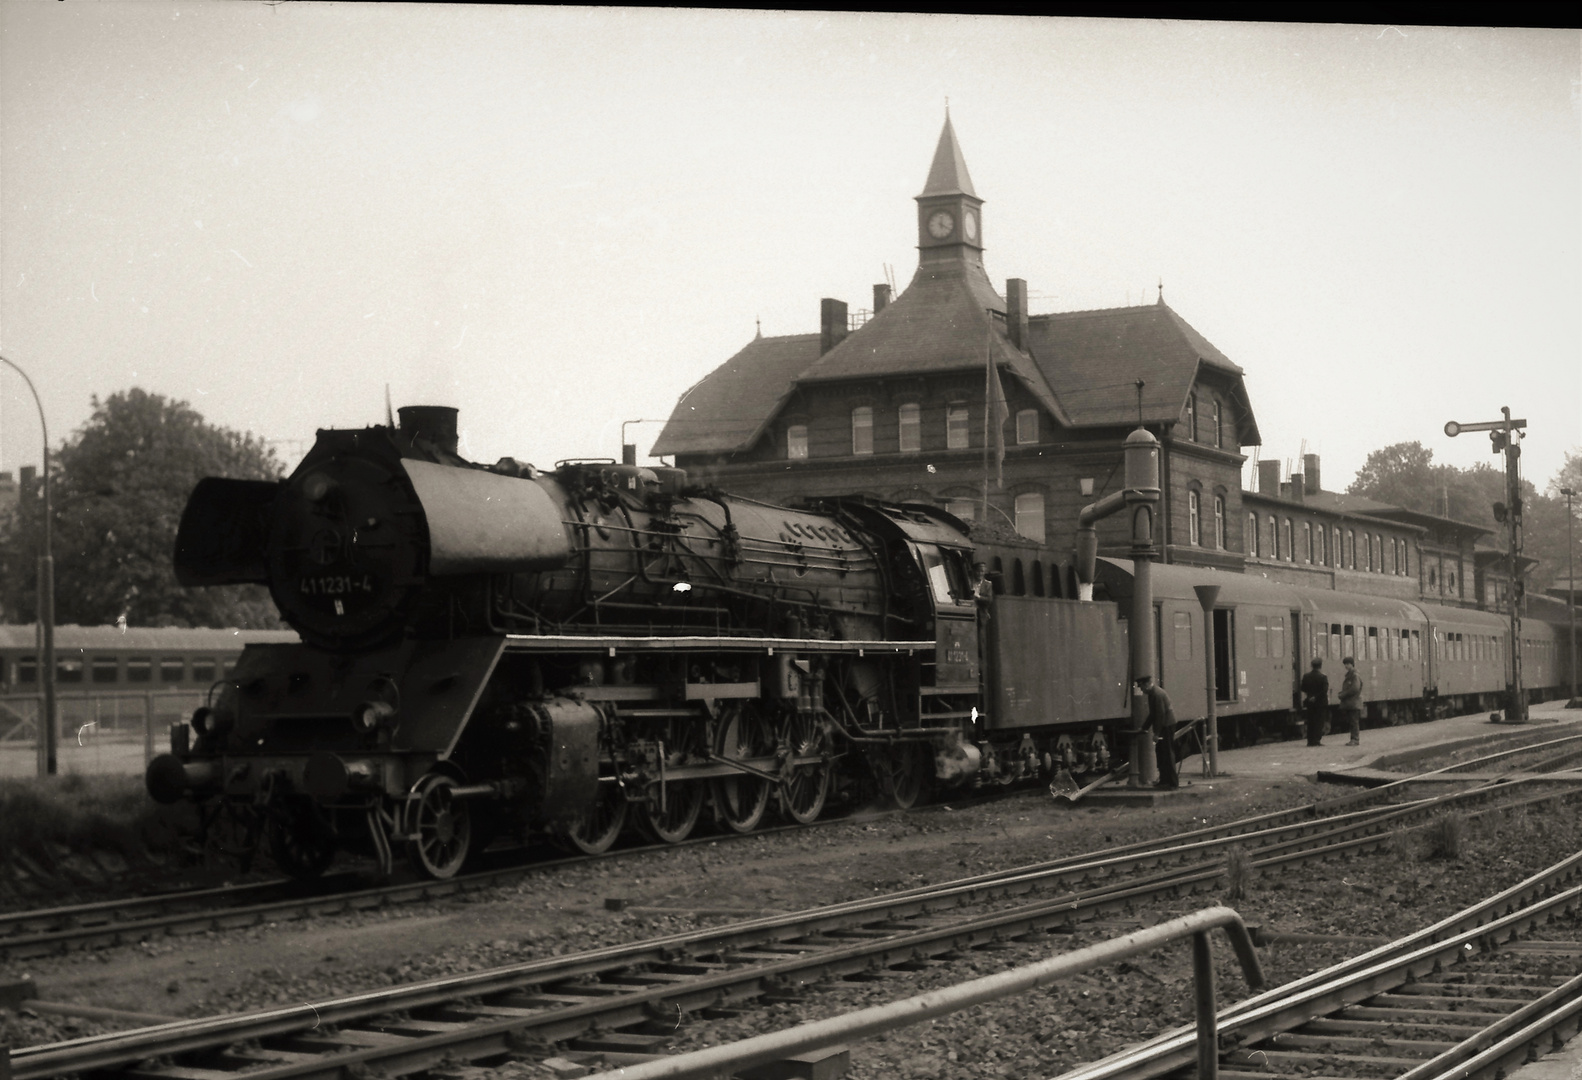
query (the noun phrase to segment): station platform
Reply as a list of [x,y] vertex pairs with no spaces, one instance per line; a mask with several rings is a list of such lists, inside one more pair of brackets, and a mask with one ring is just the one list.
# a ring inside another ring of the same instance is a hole
[[1362,729],[1359,746],[1347,746],[1349,732],[1331,730],[1319,747],[1309,747],[1303,738],[1220,751],[1218,776],[1207,777],[1203,756],[1195,753],[1179,762],[1180,788],[1172,791],[1127,788],[1123,783],[1110,784],[1085,795],[1079,805],[1152,805],[1214,791],[1246,781],[1311,780],[1322,779],[1340,782],[1379,783],[1402,778],[1413,759],[1430,757],[1461,746],[1471,748],[1484,741],[1492,752],[1500,744],[1518,738],[1535,741],[1582,733],[1582,709],[1566,709],[1565,698],[1531,706],[1526,723],[1490,722],[1488,711],[1402,726]]

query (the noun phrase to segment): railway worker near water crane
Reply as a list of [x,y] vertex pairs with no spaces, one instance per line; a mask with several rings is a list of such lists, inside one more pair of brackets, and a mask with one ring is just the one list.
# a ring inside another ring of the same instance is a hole
[[1154,685],[1152,675],[1142,675],[1134,681],[1148,701],[1148,724],[1156,736],[1155,749],[1159,778],[1155,786],[1162,789],[1175,789],[1179,787],[1175,751],[1175,733],[1176,721],[1168,694],[1160,687]]
[[1350,735],[1349,745],[1360,745],[1359,733],[1362,702],[1363,681],[1357,672],[1354,657],[1344,657],[1343,662],[1345,673],[1339,693],[1339,700],[1349,725]]
[[1300,691],[1304,698],[1307,742],[1309,746],[1322,746],[1322,737],[1327,733],[1329,681],[1322,671],[1322,659],[1313,657],[1309,672],[1304,675],[1300,683]]

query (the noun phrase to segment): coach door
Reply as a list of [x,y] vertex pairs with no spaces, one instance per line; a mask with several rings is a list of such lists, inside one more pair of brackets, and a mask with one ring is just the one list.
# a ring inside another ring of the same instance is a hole
[[1314,629],[1312,615],[1303,615],[1297,611],[1290,612],[1293,639],[1291,645],[1292,673],[1292,710],[1300,709],[1301,698],[1300,685],[1304,672],[1304,657],[1312,654],[1312,644]]
[[1220,702],[1229,702],[1235,700],[1236,683],[1233,674],[1236,668],[1234,623],[1235,610],[1227,608],[1216,608],[1213,613],[1214,652],[1216,700]]

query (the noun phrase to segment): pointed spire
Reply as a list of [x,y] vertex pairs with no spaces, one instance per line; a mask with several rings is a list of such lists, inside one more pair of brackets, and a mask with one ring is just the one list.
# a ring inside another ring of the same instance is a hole
[[947,108],[945,120],[924,190],[919,197],[953,194],[963,194],[977,198],[960,148],[951,123]]
[[761,318],[755,317],[756,331],[755,340],[762,338],[761,323]]

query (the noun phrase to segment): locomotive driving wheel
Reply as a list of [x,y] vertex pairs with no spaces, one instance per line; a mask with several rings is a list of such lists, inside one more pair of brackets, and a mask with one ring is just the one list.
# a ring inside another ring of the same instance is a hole
[[[816,714],[799,709],[781,724],[781,746],[792,762],[804,761],[794,766],[780,793],[781,806],[785,813],[797,823],[808,824],[817,819],[826,802],[832,771],[830,760],[832,743],[829,733]],[[818,758],[817,762],[804,759]]]
[[[716,755],[729,759],[756,759],[773,758],[776,748],[775,734],[767,720],[750,703],[733,703],[722,711],[715,738]],[[748,833],[759,825],[767,807],[773,786],[771,781],[745,772],[712,781],[714,804],[722,819],[732,831]]]
[[620,786],[611,780],[601,780],[595,799],[586,812],[565,830],[564,839],[576,850],[589,855],[601,854],[609,850],[619,836],[628,819],[628,805]]
[[408,806],[409,822],[407,848],[409,860],[420,873],[438,879],[448,879],[458,872],[468,856],[472,837],[472,821],[466,803],[452,798],[452,791],[458,786],[452,777],[431,773],[415,785],[413,801]]
[[[653,840],[668,843],[679,843],[690,835],[700,816],[707,790],[705,781],[683,781],[649,785],[647,801],[633,808],[638,830]],[[674,768],[706,759],[704,729],[701,717],[673,717],[663,726],[660,744],[665,768]]]

